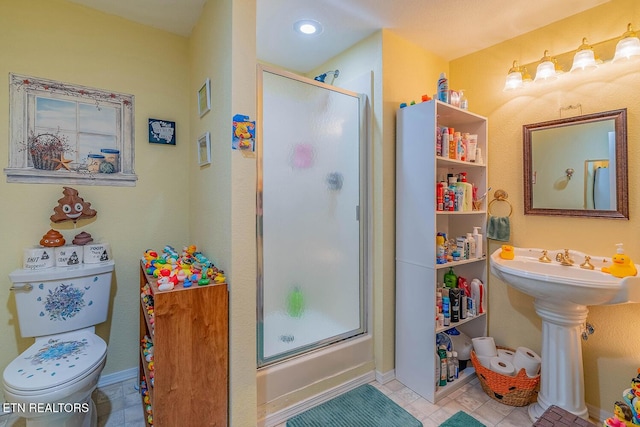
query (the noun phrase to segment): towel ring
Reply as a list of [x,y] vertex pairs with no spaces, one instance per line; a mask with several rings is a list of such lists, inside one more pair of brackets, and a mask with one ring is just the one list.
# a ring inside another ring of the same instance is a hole
[[494,194],[494,199],[489,203],[487,208],[489,215],[493,215],[491,213],[491,206],[494,202],[498,201],[499,202],[506,202],[509,206],[510,211],[509,212],[508,216],[510,217],[513,211],[513,207],[509,201],[506,199],[508,199],[508,195],[506,191],[502,190],[497,190]]

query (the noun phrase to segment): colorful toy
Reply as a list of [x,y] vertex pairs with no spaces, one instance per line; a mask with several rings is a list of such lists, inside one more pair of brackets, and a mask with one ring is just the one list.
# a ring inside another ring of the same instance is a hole
[[629,276],[637,276],[637,270],[635,265],[628,256],[624,254],[623,247],[623,243],[618,243],[620,244],[616,244],[617,248],[616,253],[612,258],[613,265],[609,267],[602,267],[601,270],[606,273],[608,273],[616,277],[621,278]]
[[606,427],[633,427],[633,415],[631,409],[625,402],[621,401],[616,401],[614,405],[614,416],[605,420],[603,426]]
[[515,256],[514,249],[514,247],[510,245],[502,245],[501,248],[500,257],[503,259],[509,260],[513,260]]
[[58,200],[58,204],[54,209],[54,213],[50,218],[51,222],[58,223],[68,221],[72,221],[76,223],[78,219],[95,217],[97,214],[96,210],[91,209],[91,203],[84,201],[79,195],[78,191],[70,187],[64,187],[63,191],[64,197]]

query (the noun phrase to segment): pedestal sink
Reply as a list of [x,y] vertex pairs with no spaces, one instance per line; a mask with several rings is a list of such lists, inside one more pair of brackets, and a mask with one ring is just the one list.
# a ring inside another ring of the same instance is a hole
[[[542,361],[540,387],[537,401],[528,407],[529,417],[534,421],[552,404],[588,420],[588,413],[584,399],[584,385],[581,337],[588,313],[587,306],[620,304],[640,301],[640,277],[634,276],[620,279],[601,271],[600,267],[613,265],[610,257],[591,256],[592,271],[579,266],[585,259],[586,254],[569,250],[569,254],[575,263],[569,267],[553,260],[549,264],[538,261],[544,252],[540,249],[528,248],[514,248],[514,260],[505,260],[500,257],[501,249],[496,250],[490,257],[491,272],[512,287],[535,298],[534,305],[536,312],[542,319]],[[552,259],[559,253],[564,254],[564,249],[547,251]]]

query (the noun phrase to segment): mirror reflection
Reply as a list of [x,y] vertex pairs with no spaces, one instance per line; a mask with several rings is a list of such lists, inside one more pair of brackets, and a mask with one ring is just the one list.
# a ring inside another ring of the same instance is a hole
[[525,214],[580,216],[619,218],[628,218],[627,180],[626,109],[617,110],[555,120],[523,126],[525,183]]

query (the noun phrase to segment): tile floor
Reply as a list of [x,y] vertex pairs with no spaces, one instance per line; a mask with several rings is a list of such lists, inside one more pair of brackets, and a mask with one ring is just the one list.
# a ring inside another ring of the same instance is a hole
[[[423,423],[423,427],[435,427],[460,410],[464,411],[473,416],[488,427],[530,427],[532,424],[528,416],[526,407],[511,407],[494,401],[485,394],[477,378],[470,382],[441,400],[438,404],[432,404],[396,380],[383,385],[375,381],[370,383],[381,391]],[[144,414],[134,378],[126,381],[97,389],[92,396],[97,407],[99,427],[144,427]],[[9,419],[5,427],[24,427],[24,421]],[[286,423],[282,423],[276,427],[285,427]]]

